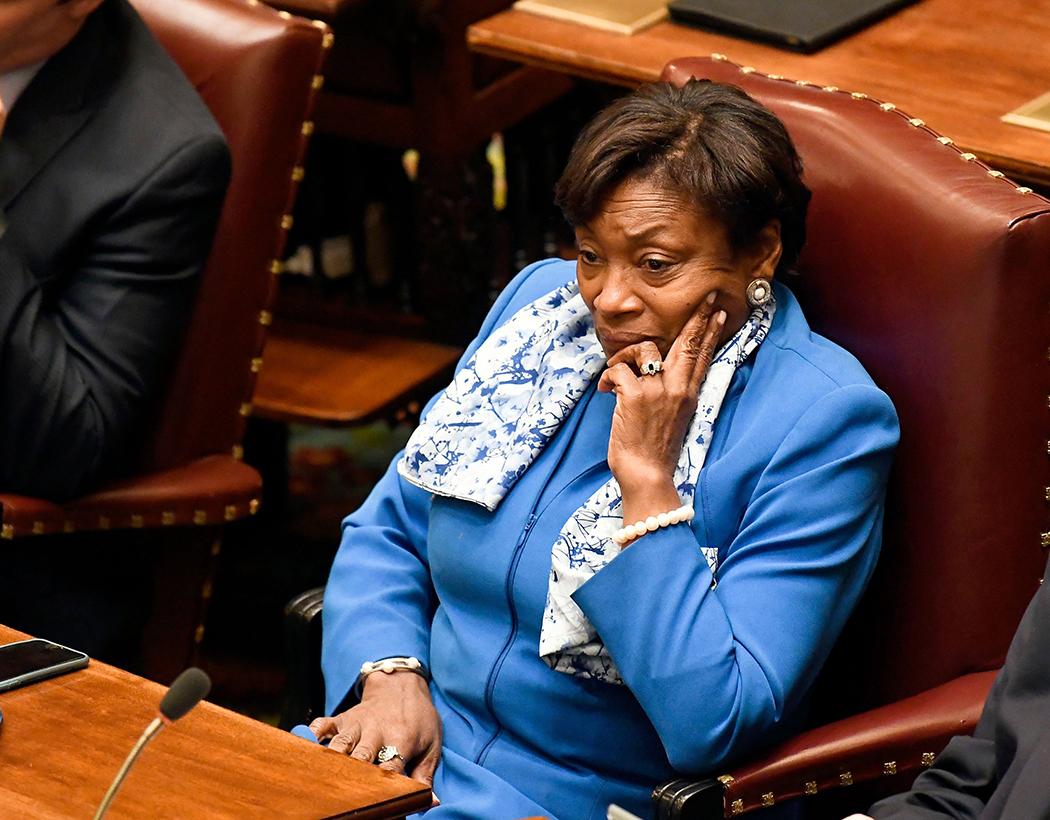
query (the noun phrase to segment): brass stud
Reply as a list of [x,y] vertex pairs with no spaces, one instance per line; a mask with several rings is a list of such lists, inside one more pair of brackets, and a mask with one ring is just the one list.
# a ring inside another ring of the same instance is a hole
[[1015,189],[1019,194],[1025,195],[1033,193],[1033,189],[1029,187],[1025,186],[1019,186]]
[[256,515],[260,507],[260,499],[251,499],[249,503],[249,515]]
[[293,216],[289,214],[285,214],[281,220],[281,229],[287,231],[291,229],[293,225],[294,221]]
[[134,528],[142,528],[144,525],[144,519],[142,515],[135,514],[131,516],[131,526]]
[[196,525],[205,525],[207,522],[207,514],[206,510],[196,510],[193,515],[193,523]]
[[32,527],[32,533],[35,535],[40,535],[44,534],[45,530],[45,526],[43,521],[34,521]]
[[100,515],[99,520],[99,529],[103,530],[107,530],[111,528],[111,523],[110,519],[106,516]]
[[211,550],[211,557],[216,557],[220,555],[221,549],[221,542],[217,540],[213,544]]
[[327,24],[323,21],[316,19],[311,20],[311,24],[318,28],[322,30],[322,31],[327,29]]
[[224,517],[227,522],[232,521],[236,519],[237,515],[237,510],[235,505],[226,505],[224,512]]
[[161,518],[161,522],[162,526],[170,526],[174,525],[176,520],[176,516],[174,511],[162,511]]
[[213,589],[211,581],[207,581],[204,585],[201,592],[201,596],[203,600],[208,600],[212,597]]
[[1046,497],[1046,501],[1050,503],[1050,486],[1049,486],[1045,488]]
[[322,47],[325,49],[330,49],[334,42],[334,35],[330,32],[326,32],[323,37],[322,42]]
[[1050,455],[1050,440],[1048,440],[1047,443],[1047,454]]
[[951,138],[944,136],[940,136],[942,137],[938,137],[938,142],[946,146],[950,146],[954,144],[954,142]]
[[278,12],[278,16],[285,20],[289,20],[293,17],[289,12],[282,10]]
[[728,59],[725,55],[718,53],[712,53],[710,56],[712,60],[719,61],[725,61]]
[[263,361],[261,357],[257,357],[252,359],[250,365],[250,369],[252,373],[259,373],[262,367]]
[[766,74],[767,78],[771,80],[779,81],[783,79],[784,78],[780,75],[776,74]]
[[728,787],[735,783],[735,778],[731,775],[721,775],[716,778],[724,787]]
[[897,765],[895,761],[890,761],[883,764],[883,774],[887,776],[897,775]]
[[989,169],[987,174],[992,177],[998,179],[1004,178],[1003,172],[993,169]]
[[763,807],[770,807],[774,805],[775,801],[774,794],[771,792],[765,793],[761,796],[761,802]]
[[245,402],[240,405],[239,410],[239,414],[244,417],[250,416],[252,412],[252,404],[249,402]]
[[275,259],[271,262],[270,270],[273,275],[280,275],[284,273],[285,269],[284,263],[281,260]]
[[976,156],[972,153],[968,152],[963,152],[960,154],[960,158],[967,162],[972,162],[976,160]]
[[259,315],[259,323],[264,326],[268,326],[272,324],[273,318],[272,313],[266,310],[262,310]]
[[853,785],[853,777],[851,772],[847,771],[839,775],[840,786],[844,787]]
[[205,629],[203,623],[196,628],[194,636],[194,640],[197,645],[201,644],[203,640]]
[[830,85],[828,86],[824,86],[823,89],[824,90],[828,92],[836,92],[840,89],[836,86]]
[[231,453],[234,459],[239,461],[243,460],[244,454],[244,450],[243,445],[239,444],[235,444],[232,448],[232,452]]
[[323,75],[318,74],[313,76],[311,83],[311,88],[316,91],[321,90],[324,84],[325,80]]
[[909,124],[915,127],[921,127],[925,125],[924,121],[919,118],[912,118],[908,120]]
[[932,765],[935,759],[935,753],[929,752],[924,752],[921,756],[921,763],[923,767],[928,767]]
[[744,811],[743,803],[742,799],[735,799],[731,804],[731,813],[734,815],[742,814]]
[[896,106],[891,103],[882,103],[879,107],[884,111],[890,112],[895,110]]
[[1041,546],[1044,548],[1050,548],[1050,532],[1045,532],[1040,535]]
[[814,795],[818,793],[818,785],[816,781],[809,781],[805,783],[804,790],[805,795]]
[[301,130],[302,136],[310,136],[313,132],[315,127],[313,122],[308,120],[303,123]]
[[852,92],[850,97],[860,100],[867,99],[867,95],[863,93],[859,92]]
[[14,536],[14,526],[11,524],[3,524],[0,528],[0,538],[7,540],[13,540]]
[[294,182],[301,182],[305,175],[305,169],[301,166],[294,166],[291,177]]
[[63,524],[63,532],[68,534],[75,532],[75,522],[72,520],[65,520]]
[[757,70],[753,67],[749,66],[742,66],[740,69],[741,73],[748,74],[753,73]]
[[807,87],[815,84],[805,80],[796,80],[795,83],[798,86],[803,87]]

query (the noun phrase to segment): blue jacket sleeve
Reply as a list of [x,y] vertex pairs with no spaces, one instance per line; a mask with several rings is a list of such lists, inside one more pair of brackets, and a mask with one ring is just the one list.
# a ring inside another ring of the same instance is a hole
[[650,533],[629,547],[578,590],[573,597],[599,633],[625,681],[656,728],[673,767],[684,772],[708,771],[754,746],[773,740],[779,724],[803,699],[870,576],[880,544],[885,485],[898,433],[896,415],[887,397],[872,386],[856,385],[834,389],[806,410],[760,475],[736,535],[723,555],[715,581],[691,528],[674,526]]
[[[363,662],[398,656],[416,657],[429,667],[430,623],[437,603],[430,577],[426,544],[431,495],[399,477],[396,469],[400,452],[361,508],[345,519],[341,542],[326,587],[322,617],[322,667],[326,684],[326,712],[332,715],[352,692]],[[463,355],[458,365],[461,369],[492,331],[525,305],[564,283],[572,274],[572,265],[558,260],[547,260],[525,268],[504,290],[489,313],[479,333]],[[424,416],[434,402],[435,397],[424,410]]]

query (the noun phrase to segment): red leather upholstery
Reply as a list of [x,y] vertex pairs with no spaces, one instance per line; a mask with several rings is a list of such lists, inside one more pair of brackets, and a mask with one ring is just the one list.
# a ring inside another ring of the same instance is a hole
[[124,480],[86,498],[62,505],[0,493],[4,538],[83,529],[214,523],[254,513],[262,489],[257,471],[237,461],[269,317],[267,310],[274,297],[292,201],[302,172],[301,163],[312,128],[309,118],[320,82],[317,78],[332,36],[325,25],[284,15],[249,0],[132,0],[137,9],[200,92],[229,141],[233,161],[232,180],[183,348],[140,453],[141,477]]
[[[801,276],[792,284],[814,329],[853,352],[897,405],[902,433],[889,488],[882,557],[871,586],[818,683],[813,716],[815,724],[852,715],[1000,666],[1016,625],[1036,588],[1044,565],[1050,476],[1048,395],[1050,391],[1050,202],[991,170],[891,104],[842,91],[764,75],[721,59],[682,59],[667,65],[664,78],[681,83],[692,75],[737,84],[776,112],[790,129],[805,164],[805,179],[813,191],[807,246],[798,265]],[[729,817],[733,799],[742,798],[741,811],[761,805],[760,795],[802,794],[802,783],[821,779],[784,760],[820,760],[824,774],[848,772],[848,756],[866,748],[882,756],[889,748],[868,742],[909,722],[916,733],[923,718],[901,716],[940,702],[932,695],[836,727],[834,744],[822,733],[800,742],[823,750],[802,752],[797,739],[756,765],[744,767],[724,804]],[[969,692],[967,727],[983,700],[984,682]],[[891,721],[886,730],[869,728],[886,717]]]

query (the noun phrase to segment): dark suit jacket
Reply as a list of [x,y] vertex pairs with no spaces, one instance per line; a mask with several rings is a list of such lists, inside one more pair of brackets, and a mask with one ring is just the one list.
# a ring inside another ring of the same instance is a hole
[[0,449],[0,490],[61,500],[84,492],[100,479],[117,473],[147,404],[165,374],[181,338],[213,236],[229,176],[229,155],[223,136],[198,95],[126,0],[106,0],[67,47],[48,61],[10,111],[0,143]]
[[1033,820],[1050,817],[1050,583],[1046,583],[1037,591],[1014,637],[1004,666],[992,687],[973,737],[955,737],[930,768],[918,777],[911,792],[889,798],[875,805],[870,813],[880,820],[941,820],[945,817],[987,820]]

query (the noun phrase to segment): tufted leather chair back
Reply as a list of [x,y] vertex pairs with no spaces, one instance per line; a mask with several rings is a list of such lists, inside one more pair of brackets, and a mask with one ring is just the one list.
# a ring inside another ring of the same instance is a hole
[[790,130],[805,164],[805,180],[813,191],[807,245],[797,267],[801,276],[791,283],[814,329],[852,352],[895,403],[901,421],[901,440],[891,475],[882,554],[874,579],[819,681],[813,720],[823,722],[911,695],[970,672],[997,668],[1044,568],[1050,476],[1048,396],[1050,392],[1050,202],[1013,183],[891,105],[841,91],[766,76],[721,59],[681,59],[668,64],[663,77],[680,84],[693,75],[738,85],[779,115]]
[[306,120],[317,92],[323,54],[332,42],[327,27],[277,12],[252,0],[131,0],[134,6],[200,93],[227,138],[232,154],[232,180],[185,341],[159,412],[149,434],[140,469],[165,469],[211,453],[229,454],[242,438],[270,314],[266,311],[273,300],[295,192],[302,175],[301,163],[313,124]]

